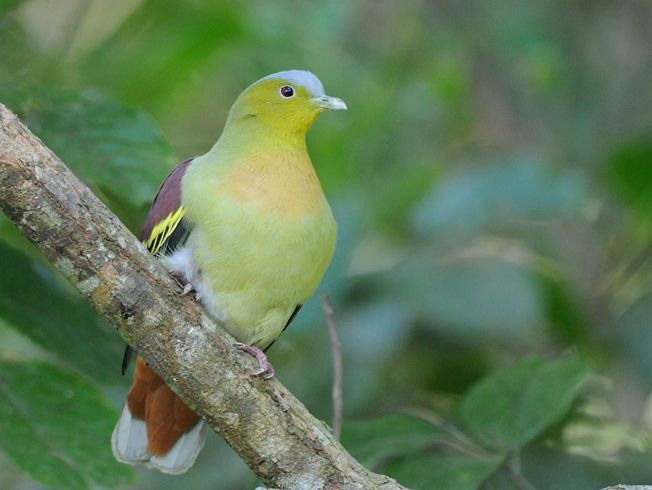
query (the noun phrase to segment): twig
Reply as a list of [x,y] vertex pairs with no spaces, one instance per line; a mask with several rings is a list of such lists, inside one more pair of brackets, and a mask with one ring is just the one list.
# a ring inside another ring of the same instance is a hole
[[445,439],[437,440],[435,444],[441,444],[473,457],[480,458],[488,456],[490,453],[482,447],[477,444],[452,424],[448,423],[437,414],[418,407],[409,407],[401,411],[406,414],[418,418],[434,426],[447,434],[452,439]]
[[453,424],[444,420],[443,418],[433,411],[429,411],[419,407],[408,407],[402,411],[408,415],[419,418],[441,430],[449,435],[466,447],[465,451],[469,454],[477,456],[485,456],[491,454],[475,442]]
[[342,384],[343,373],[342,360],[342,348],[340,339],[338,335],[334,316],[334,312],[327,293],[322,293],[321,298],[322,305],[330,337],[333,366],[333,384],[332,388],[333,416],[333,434],[336,440],[340,439],[342,424],[342,409],[343,405]]

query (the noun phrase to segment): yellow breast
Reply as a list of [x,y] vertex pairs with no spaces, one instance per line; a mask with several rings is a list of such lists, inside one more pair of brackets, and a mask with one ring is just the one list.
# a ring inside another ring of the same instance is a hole
[[232,168],[222,176],[217,184],[216,192],[223,193],[244,206],[252,205],[258,208],[259,212],[273,214],[280,218],[290,221],[299,221],[313,216],[323,210],[325,201],[321,186],[307,155],[287,153],[276,157],[269,155],[263,157],[259,155],[248,158]]
[[194,226],[191,241],[199,268],[210,283],[228,330],[239,340],[265,347],[279,335],[296,306],[305,302],[315,291],[331,259],[335,247],[336,227],[332,214],[307,154],[281,153],[244,159],[225,168],[207,165],[191,166],[183,183],[183,203]]

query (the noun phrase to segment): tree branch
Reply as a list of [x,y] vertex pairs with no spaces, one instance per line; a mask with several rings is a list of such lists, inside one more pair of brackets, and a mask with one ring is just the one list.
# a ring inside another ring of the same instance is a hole
[[189,298],[180,297],[175,284],[164,269],[126,228],[68,168],[4,106],[0,103],[0,206],[21,231],[90,302],[140,354],[184,401],[213,427],[267,485],[285,489],[339,488],[344,489],[403,489],[390,478],[369,472],[336,441],[327,426],[314,418],[296,398],[276,380],[259,380],[248,375],[251,361],[233,347],[234,339],[212,321],[201,307]]

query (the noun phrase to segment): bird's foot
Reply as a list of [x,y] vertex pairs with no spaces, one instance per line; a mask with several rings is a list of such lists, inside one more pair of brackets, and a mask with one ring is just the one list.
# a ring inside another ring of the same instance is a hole
[[173,278],[179,285],[182,289],[180,296],[186,296],[191,294],[193,298],[197,301],[201,300],[201,295],[194,287],[191,283],[187,282],[181,274],[177,272],[172,272],[171,275]]
[[181,296],[185,296],[190,294],[196,301],[200,301],[202,297],[202,296],[194,287],[191,283],[186,283],[183,287],[183,289],[181,293]]
[[241,343],[239,342],[235,344],[237,348],[253,356],[259,362],[259,368],[250,373],[254,376],[263,375],[264,379],[269,379],[273,377],[275,373],[275,371],[272,365],[268,360],[264,352],[260,349],[252,345]]

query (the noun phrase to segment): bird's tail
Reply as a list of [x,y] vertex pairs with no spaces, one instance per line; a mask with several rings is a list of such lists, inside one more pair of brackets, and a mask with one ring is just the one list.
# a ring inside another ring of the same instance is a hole
[[140,464],[157,469],[165,473],[178,474],[185,472],[191,467],[204,444],[207,425],[186,407],[183,403],[142,360],[138,358],[133,385],[111,438],[112,450],[115,458],[120,462],[133,465]]
[[113,432],[111,439],[113,455],[120,462],[132,465],[141,464],[169,474],[181,474],[188,470],[193,464],[198,454],[204,445],[206,430],[207,426],[202,419],[192,429],[181,436],[171,449],[167,453],[160,455],[153,454],[149,451],[146,427],[145,421],[133,418],[126,402],[121,416]]

